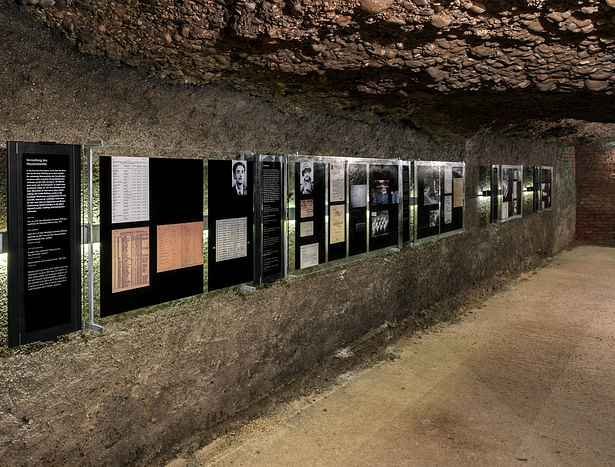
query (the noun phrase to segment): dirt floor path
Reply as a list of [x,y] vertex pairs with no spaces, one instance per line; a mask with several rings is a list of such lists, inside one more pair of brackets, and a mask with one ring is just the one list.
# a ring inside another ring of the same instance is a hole
[[219,439],[187,458],[174,460],[171,465],[310,466],[322,465],[367,466],[389,465],[436,466],[485,465],[549,465],[592,466],[615,465],[615,249],[581,245],[554,258],[551,264],[494,296],[456,324],[441,325],[426,332],[397,342],[398,358],[357,373],[343,374],[332,389],[316,397],[309,397],[280,406],[273,415],[251,422],[239,432]]

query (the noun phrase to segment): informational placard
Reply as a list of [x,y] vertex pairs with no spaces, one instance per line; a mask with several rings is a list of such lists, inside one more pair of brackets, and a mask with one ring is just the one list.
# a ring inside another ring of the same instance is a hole
[[253,243],[254,233],[254,206],[253,202],[254,184],[253,161],[211,160],[208,163],[209,242],[208,251],[208,289],[212,290],[252,281],[254,276],[254,247]]
[[490,179],[491,185],[491,222],[497,222],[500,218],[499,198],[500,194],[500,167],[497,165],[491,165],[491,175]]
[[399,227],[398,223],[399,217],[399,166],[395,164],[370,164],[369,169],[369,198],[370,220],[369,251],[392,246],[398,246],[399,236]]
[[149,221],[149,158],[127,157],[112,157],[112,163],[111,172],[112,222],[112,224],[145,221]]
[[326,262],[325,227],[325,194],[326,188],[325,179],[326,163],[312,160],[300,160],[294,162],[294,172],[295,212],[298,213],[295,226],[295,269],[302,269]]
[[409,162],[403,162],[402,169],[402,197],[403,201],[402,208],[402,241],[405,243],[410,241],[410,213],[411,183],[411,166]]
[[255,275],[254,280],[257,284],[273,281],[282,277],[284,273],[283,254],[283,205],[282,194],[283,190],[282,165],[283,158],[279,156],[267,155],[257,155],[255,161],[256,177],[259,182],[260,195],[257,199],[254,218],[255,230],[255,243],[260,246],[262,254],[255,256]]
[[[103,156],[100,160],[101,275],[100,296],[100,309],[102,317],[121,312],[152,305],[203,292],[203,162],[199,159],[180,159]],[[138,188],[129,186],[132,182],[142,184]],[[115,206],[118,199],[122,201],[120,207]],[[119,212],[124,213],[120,216],[113,216]]]
[[218,219],[216,221],[216,262],[227,261],[246,257],[248,252],[247,217],[240,217],[242,218]]
[[552,206],[552,187],[553,171],[552,167],[543,166],[541,169],[541,209],[550,209]]
[[138,227],[133,228],[113,230],[111,234],[112,242],[112,293],[115,293],[142,287],[146,287],[150,285],[150,240],[149,227]]
[[348,175],[350,191],[350,201],[349,224],[348,233],[349,231],[349,255],[354,255],[363,253],[367,251],[367,199],[368,195],[367,184],[367,164],[358,163],[348,164]]
[[157,273],[196,266],[203,264],[203,226],[202,222],[190,222],[186,223],[182,223],[157,226]]
[[61,334],[80,329],[80,271],[79,267],[80,249],[79,195],[80,177],[80,146],[45,143],[8,142],[8,221],[9,239],[8,292],[9,346],[15,346],[38,340],[51,339]]

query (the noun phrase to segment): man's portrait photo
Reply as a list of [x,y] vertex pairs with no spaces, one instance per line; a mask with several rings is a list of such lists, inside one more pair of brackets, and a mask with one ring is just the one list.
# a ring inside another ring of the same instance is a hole
[[233,161],[232,168],[232,196],[243,196],[247,195],[247,182],[246,165],[245,161]]
[[313,190],[313,162],[300,162],[300,177],[301,175],[300,184],[300,193],[303,195],[312,194]]

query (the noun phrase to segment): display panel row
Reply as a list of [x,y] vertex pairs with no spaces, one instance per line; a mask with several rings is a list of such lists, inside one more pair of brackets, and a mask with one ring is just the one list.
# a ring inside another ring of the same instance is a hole
[[[82,146],[33,143],[9,143],[9,345],[16,345],[49,338],[79,329],[81,321],[81,290],[86,290],[91,326],[95,317],[104,317],[238,284],[250,287],[318,269],[352,257],[463,232],[465,205],[465,164],[461,162],[439,162],[323,157],[296,155],[255,155],[247,160],[214,160],[101,155],[94,161],[86,156],[89,183],[82,184],[80,161]],[[492,186],[499,221],[521,216],[522,166],[492,166]],[[551,208],[552,167],[539,167],[533,189],[538,190],[538,210]],[[88,262],[80,260],[82,226],[87,233]]]

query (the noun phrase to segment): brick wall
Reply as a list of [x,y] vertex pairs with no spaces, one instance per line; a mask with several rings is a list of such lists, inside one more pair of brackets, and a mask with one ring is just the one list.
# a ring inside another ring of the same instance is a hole
[[580,146],[576,148],[576,171],[577,214],[576,235],[578,240],[606,244],[615,244],[615,147]]

